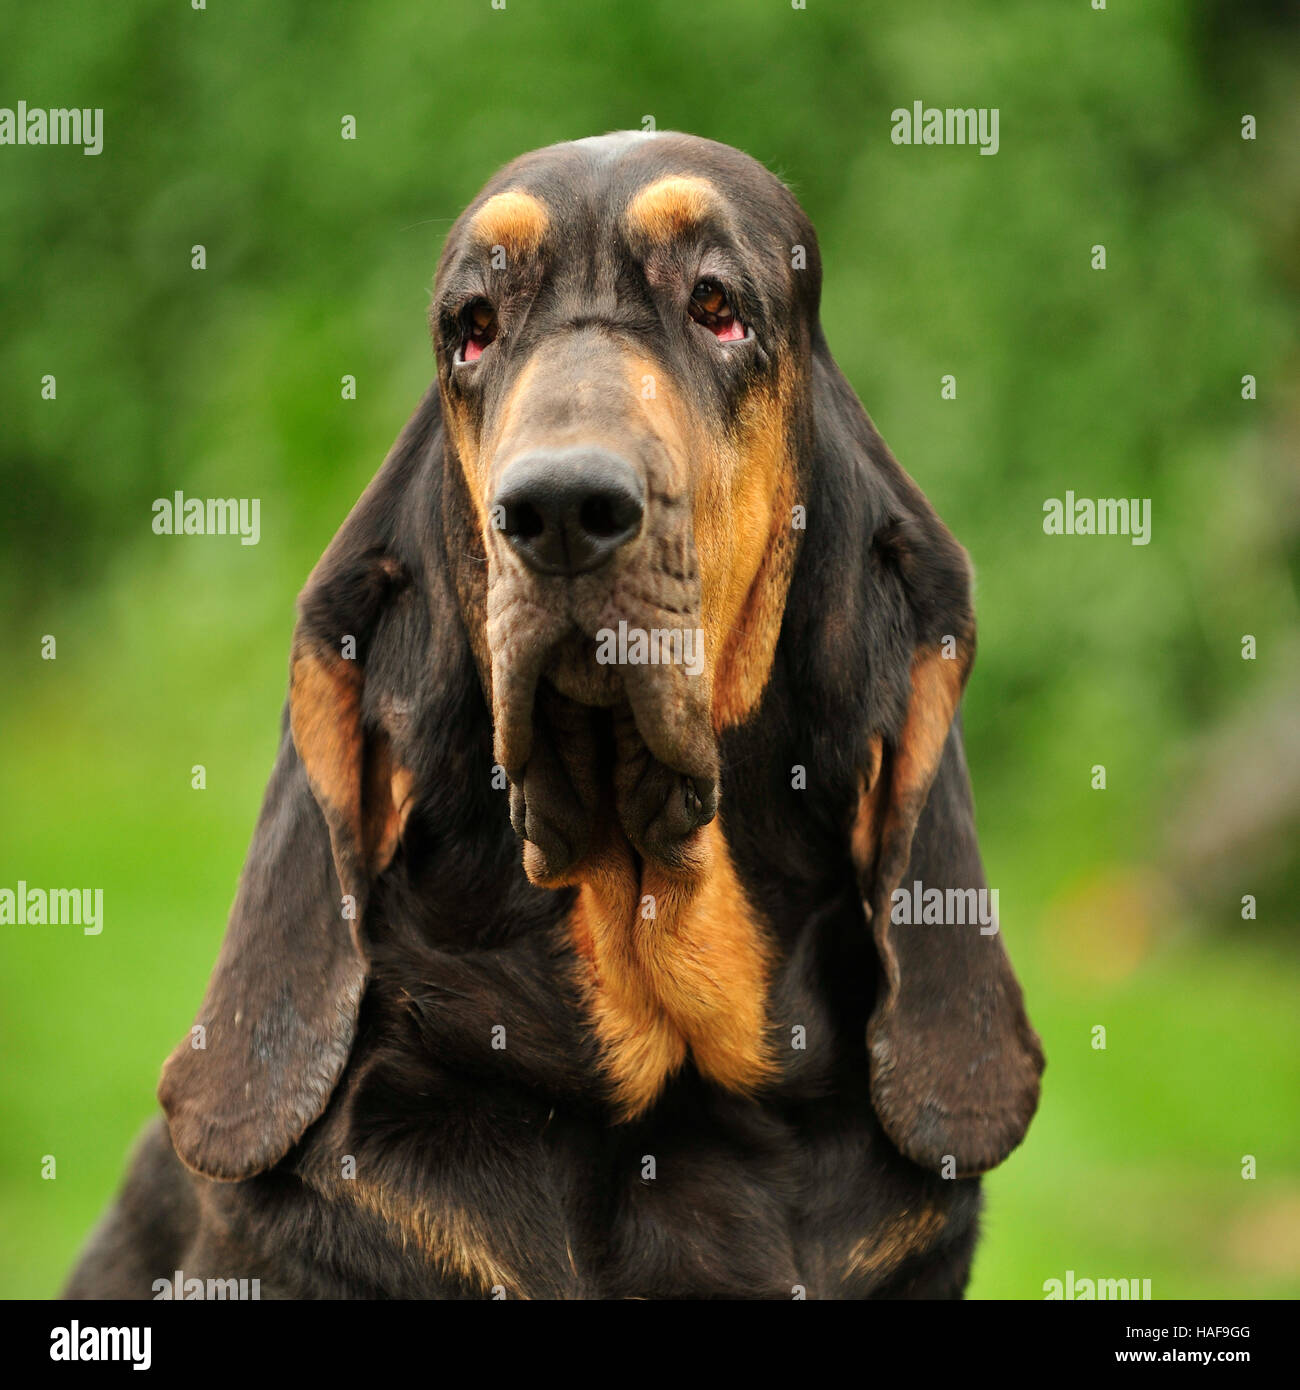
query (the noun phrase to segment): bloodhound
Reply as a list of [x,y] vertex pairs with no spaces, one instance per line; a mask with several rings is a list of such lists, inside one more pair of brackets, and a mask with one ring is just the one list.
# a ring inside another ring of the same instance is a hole
[[223,944],[196,1022],[162,1069],[162,1122],[146,1133],[122,1192],[73,1273],[69,1296],[135,1296],[257,1278],[262,1298],[953,1297],[964,1291],[976,1238],[981,1175],[1020,1143],[1036,1107],[1043,1057],[996,927],[899,912],[917,884],[960,903],[985,888],[957,712],[976,646],[968,558],[880,438],[833,359],[819,324],[821,268],[814,229],[788,189],[746,154],[693,136],[619,133],[524,154],[494,177],[452,228],[439,264],[430,319],[438,377],[309,580],[300,601],[281,744]]

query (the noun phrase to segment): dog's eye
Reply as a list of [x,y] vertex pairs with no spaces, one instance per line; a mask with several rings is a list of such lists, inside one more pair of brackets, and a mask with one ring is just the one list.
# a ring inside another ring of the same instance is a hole
[[724,289],[715,279],[703,278],[696,282],[690,298],[689,311],[693,320],[710,331],[721,341],[735,341],[746,337],[746,327],[735,314]]
[[484,349],[493,342],[497,334],[497,315],[491,304],[482,297],[472,300],[461,313],[462,340],[461,357],[464,362],[472,362],[481,356]]

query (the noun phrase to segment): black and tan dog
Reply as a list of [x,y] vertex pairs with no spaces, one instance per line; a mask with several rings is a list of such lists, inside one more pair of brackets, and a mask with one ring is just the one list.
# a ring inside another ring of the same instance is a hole
[[737,150],[681,135],[616,134],[532,152],[499,173],[454,226],[440,261],[432,317],[438,379],[310,579],[301,601],[282,742],[221,953],[195,1026],[163,1068],[165,1122],[146,1135],[124,1190],[71,1279],[72,1296],[150,1296],[154,1280],[260,1278],[262,1297],[958,1296],[967,1281],[980,1205],[978,1176],[1019,1144],[1036,1106],[1042,1058],[999,936],[972,925],[901,925],[890,910],[897,886],[979,890],[983,880],[956,711],[975,648],[967,558],[882,442],[832,359],[818,322],[821,269],[814,230],[785,186]]

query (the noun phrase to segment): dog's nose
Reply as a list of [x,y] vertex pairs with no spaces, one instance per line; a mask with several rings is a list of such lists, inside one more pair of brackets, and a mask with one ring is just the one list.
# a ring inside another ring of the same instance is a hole
[[601,449],[577,448],[530,453],[510,464],[494,499],[493,520],[514,550],[535,572],[575,576],[596,569],[639,533],[644,512],[643,487],[633,468],[617,454]]

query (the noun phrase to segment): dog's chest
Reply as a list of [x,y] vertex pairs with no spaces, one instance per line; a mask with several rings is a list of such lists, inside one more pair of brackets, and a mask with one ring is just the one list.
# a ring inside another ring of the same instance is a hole
[[[524,997],[505,993],[509,960],[502,952],[417,963],[402,959],[375,986],[374,1021],[330,1110],[308,1141],[299,1168],[319,1197],[321,1225],[364,1223],[356,1243],[382,1242],[389,1274],[378,1276],[373,1294],[392,1297],[415,1273],[424,1297],[851,1297],[883,1292],[942,1253],[973,1226],[978,1184],[941,1180],[903,1159],[881,1131],[869,1097],[866,1053],[846,1059],[842,1039],[862,1036],[867,998],[833,1001],[827,988],[799,994],[778,986],[768,1004],[773,1030],[788,1038],[787,1015],[806,1024],[807,1050],[789,1052],[788,1074],[750,1098],[725,1089],[686,1059],[645,1113],[623,1121],[609,1104],[585,1012],[565,993],[566,966],[519,956],[513,977],[547,982]],[[387,981],[437,977],[438,995],[425,999]],[[867,965],[853,957],[842,968],[861,978]]]
[[663,1113],[635,1125],[603,1126],[553,1110],[485,1106],[438,1114],[389,1134],[379,1157],[357,1141],[353,1177],[313,1183],[336,1218],[362,1215],[381,1236],[404,1284],[418,1265],[423,1295],[484,1298],[859,1297],[886,1291],[900,1272],[920,1268],[973,1220],[972,1184],[940,1183],[885,1150],[871,1120],[825,1111],[801,1133],[756,1107],[710,1096],[695,1082]]

